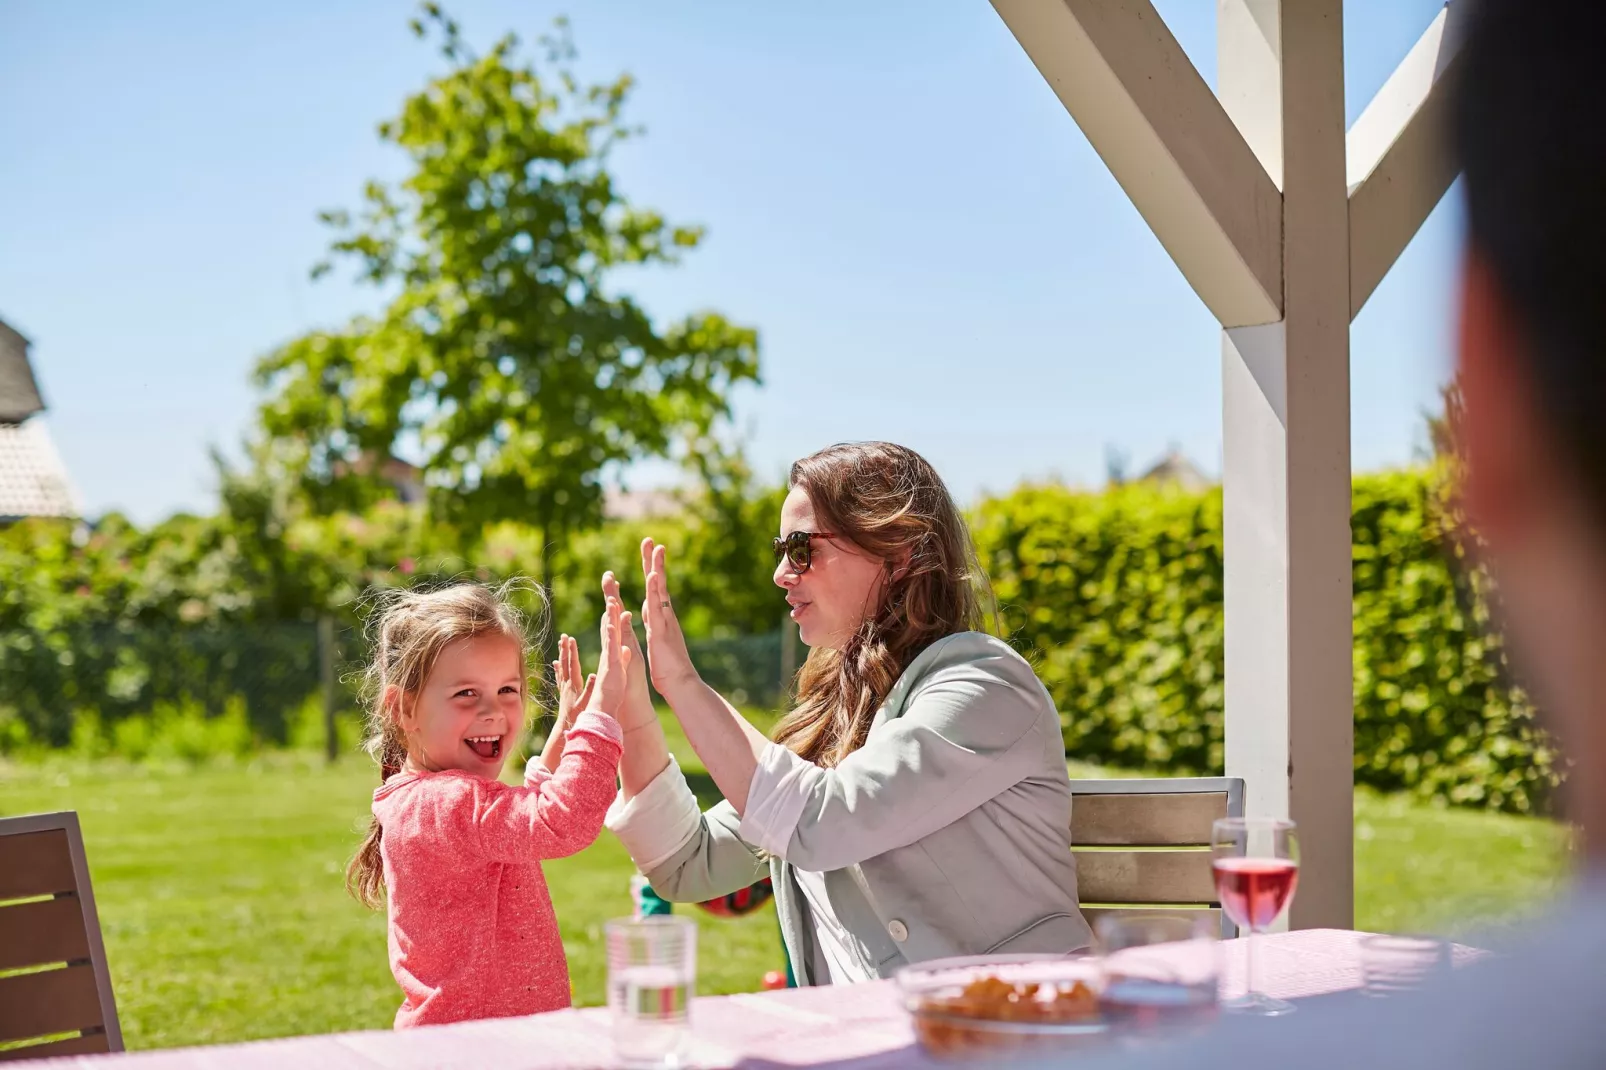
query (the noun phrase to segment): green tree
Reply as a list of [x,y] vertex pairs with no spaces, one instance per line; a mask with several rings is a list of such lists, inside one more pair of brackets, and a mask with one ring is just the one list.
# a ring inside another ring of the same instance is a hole
[[539,581],[549,585],[553,550],[571,535],[601,521],[601,481],[611,469],[643,456],[674,456],[682,444],[705,437],[727,414],[732,386],[759,378],[757,333],[711,311],[659,328],[637,303],[608,285],[621,266],[671,265],[703,238],[700,228],[670,225],[656,212],[633,207],[618,190],[607,165],[611,148],[640,132],[623,121],[632,79],[581,87],[567,66],[575,54],[561,19],[542,72],[519,57],[519,42],[511,34],[477,57],[438,6],[426,3],[414,33],[435,37],[450,69],[407,100],[399,116],[379,126],[380,137],[407,153],[411,172],[399,184],[367,183],[361,212],[328,211],[321,217],[338,232],[331,252],[358,261],[361,278],[396,295],[382,313],[294,340],[261,360],[255,377],[267,396],[260,413],[262,430],[289,460],[320,510],[360,507],[384,492],[378,468],[398,452],[420,459],[434,515],[470,533],[500,519],[532,525],[541,541]]
[[755,476],[742,449],[725,449],[718,443],[706,442],[692,449],[690,463],[697,474],[700,491],[686,503],[699,528],[684,546],[669,545],[678,562],[671,565],[678,589],[696,597],[680,612],[688,635],[730,636],[768,633],[784,624],[788,607],[772,579],[776,564],[770,543],[779,530],[780,511],[788,489],[782,484],[768,484]]

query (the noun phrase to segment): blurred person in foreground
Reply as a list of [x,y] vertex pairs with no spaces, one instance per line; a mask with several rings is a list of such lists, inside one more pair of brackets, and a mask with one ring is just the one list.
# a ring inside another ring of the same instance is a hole
[[1114,1065],[1239,1069],[1249,1057],[1255,1065],[1318,1068],[1606,1068],[1606,56],[1606,7],[1598,0],[1482,0],[1474,10],[1453,115],[1453,138],[1465,176],[1468,235],[1461,277],[1458,370],[1466,408],[1458,435],[1466,464],[1464,503],[1499,591],[1502,621],[1516,664],[1572,763],[1563,808],[1582,834],[1581,868],[1568,894],[1498,957],[1454,972],[1439,986],[1377,1003],[1348,995],[1307,1002],[1295,1016],[1270,1022],[1229,1019],[1204,1041],[1178,1043]]

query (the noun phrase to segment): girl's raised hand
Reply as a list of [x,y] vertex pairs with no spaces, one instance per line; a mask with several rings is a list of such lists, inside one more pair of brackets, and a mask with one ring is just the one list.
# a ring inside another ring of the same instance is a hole
[[586,678],[582,684],[582,674],[576,641],[565,634],[560,636],[558,658],[551,664],[558,689],[559,703],[554,723],[540,756],[541,765],[549,772],[555,772],[563,753],[567,733],[578,711],[586,707],[595,686],[595,675]]
[[691,661],[682,631],[672,605],[667,586],[666,549],[647,537],[641,544],[642,565],[646,588],[642,617],[646,630],[650,674],[654,688],[673,705],[676,694],[701,681]]
[[575,714],[584,707],[589,698],[589,690],[594,684],[595,676],[583,677],[578,650],[577,640],[566,635],[560,635],[558,659],[552,663],[559,694],[559,704],[556,723],[563,731],[572,724]]

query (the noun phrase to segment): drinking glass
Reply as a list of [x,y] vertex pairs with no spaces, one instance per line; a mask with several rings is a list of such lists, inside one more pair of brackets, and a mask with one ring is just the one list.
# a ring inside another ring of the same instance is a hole
[[1194,1031],[1212,1022],[1217,1014],[1220,967],[1219,924],[1202,910],[1189,915],[1148,912],[1104,915],[1095,926],[1105,958],[1105,986],[1100,1003],[1112,1028],[1128,1040],[1155,1035]]
[[1372,934],[1362,937],[1359,943],[1364,994],[1373,997],[1384,997],[1415,989],[1434,980],[1449,970],[1451,962],[1449,946],[1445,941],[1428,936]]
[[672,1068],[681,1066],[682,1047],[688,1031],[690,999],[696,983],[696,925],[690,919],[667,915],[610,920],[604,924],[608,971],[608,1001],[612,1014],[615,1051],[622,1065],[635,1068]]
[[1214,821],[1212,832],[1213,867],[1219,900],[1229,918],[1249,933],[1247,948],[1247,990],[1244,995],[1224,1002],[1222,1007],[1229,1012],[1265,1016],[1285,1015],[1295,1009],[1293,1004],[1266,996],[1260,989],[1256,956],[1257,934],[1265,932],[1276,922],[1292,899],[1298,880],[1298,849],[1294,821],[1265,818],[1227,818]]

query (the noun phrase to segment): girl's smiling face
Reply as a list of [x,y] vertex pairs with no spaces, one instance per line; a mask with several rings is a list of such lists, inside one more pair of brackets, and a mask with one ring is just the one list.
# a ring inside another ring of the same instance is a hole
[[515,640],[496,632],[451,642],[441,651],[418,693],[398,694],[400,722],[408,742],[408,766],[419,771],[461,770],[495,780],[524,727],[526,676],[521,647]]

